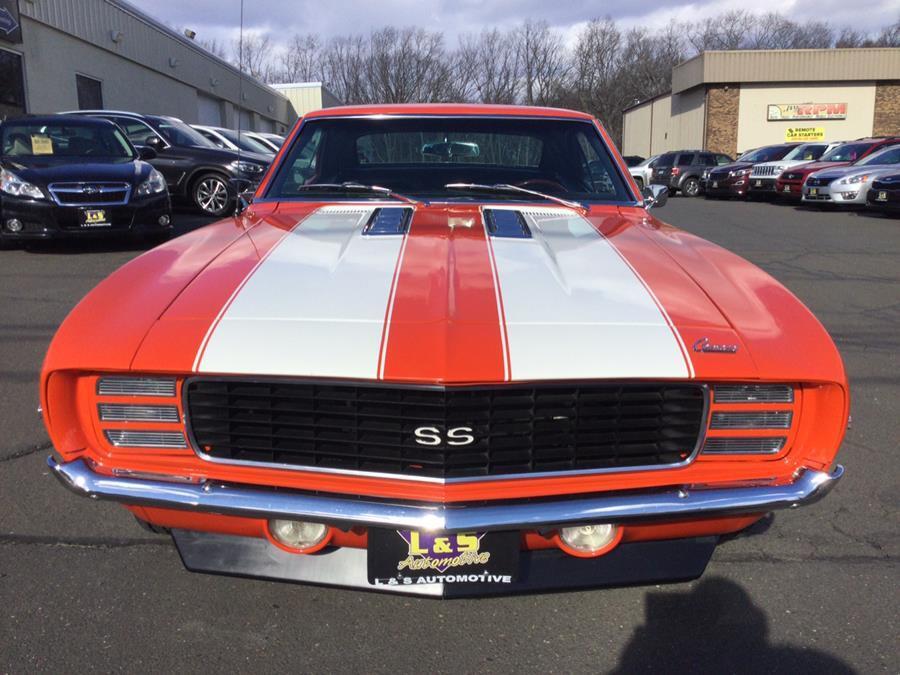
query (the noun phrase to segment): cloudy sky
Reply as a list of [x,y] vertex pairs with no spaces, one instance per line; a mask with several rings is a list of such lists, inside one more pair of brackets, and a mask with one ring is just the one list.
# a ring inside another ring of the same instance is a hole
[[[755,12],[779,11],[795,20],[824,19],[836,27],[851,26],[859,30],[876,31],[900,18],[900,0],[718,0],[645,0],[641,1],[565,0],[344,0],[245,0],[244,29],[267,33],[278,43],[294,33],[314,32],[326,37],[341,34],[364,32],[386,25],[413,26],[444,30],[451,45],[460,33],[480,31],[484,27],[504,27],[514,25],[528,17],[545,20],[572,35],[587,20],[608,15],[627,27],[642,25],[653,28],[666,24],[671,18],[694,21],[732,9],[743,9]],[[240,0],[129,0],[135,5],[156,18],[178,28],[189,27],[197,32],[197,39],[228,41],[237,36],[240,16]]]

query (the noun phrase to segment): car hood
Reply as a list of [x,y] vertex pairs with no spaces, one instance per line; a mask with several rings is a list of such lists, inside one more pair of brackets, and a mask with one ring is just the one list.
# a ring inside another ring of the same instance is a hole
[[714,167],[710,169],[710,173],[720,173],[744,169],[752,167],[754,163],[746,162],[735,162],[730,164]]
[[151,169],[150,165],[142,161],[135,160],[119,161],[83,161],[76,158],[6,157],[0,159],[0,165],[30,183],[42,186],[57,182],[83,182],[118,181],[134,183],[147,177]]
[[826,169],[815,172],[815,177],[819,179],[832,180],[836,180],[850,175],[865,174],[872,176],[886,175],[898,171],[897,165],[882,165],[860,166],[848,165]]
[[849,165],[849,162],[809,162],[793,167],[793,172],[799,172],[807,174],[827,169],[835,168]]
[[754,164],[754,168],[758,167],[781,166],[787,168],[793,167],[801,164],[808,163],[808,160],[781,160],[779,161],[773,161]]
[[[834,379],[841,363],[827,334],[800,302],[764,272],[718,247],[646,217],[644,210],[594,206],[586,217],[568,208],[518,206],[531,237],[488,236],[478,205],[418,206],[407,234],[379,235],[365,233],[376,205],[342,204],[260,204],[242,217],[187,235],[146,254],[112,276],[88,297],[59,330],[45,368],[60,367],[69,352],[82,368],[167,372],[380,380],[428,383],[490,383],[582,379],[690,379],[782,377]],[[142,307],[140,317],[128,311],[128,322],[107,310],[112,306]]]

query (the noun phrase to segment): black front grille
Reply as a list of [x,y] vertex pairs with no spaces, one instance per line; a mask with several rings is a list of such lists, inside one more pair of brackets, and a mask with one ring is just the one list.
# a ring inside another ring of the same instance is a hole
[[126,183],[55,183],[47,187],[57,202],[62,205],[82,205],[86,206],[95,205],[121,205],[127,203],[130,193],[130,186]]
[[[694,453],[704,422],[706,396],[703,386],[689,384],[641,385],[606,384],[438,388],[228,380],[193,380],[185,386],[189,433],[199,452],[220,460],[282,464],[305,467],[399,474],[411,477],[456,478],[582,470],[619,469],[681,463]],[[418,440],[429,440],[437,434],[444,440],[437,446],[417,442],[416,429],[420,429]],[[452,445],[469,435],[475,438],[473,443]]]
[[806,180],[806,186],[825,186],[829,185],[833,178],[819,178],[811,177]]

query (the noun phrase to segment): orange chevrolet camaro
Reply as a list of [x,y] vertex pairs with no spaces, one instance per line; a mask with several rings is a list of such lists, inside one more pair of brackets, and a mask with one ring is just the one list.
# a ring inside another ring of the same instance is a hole
[[745,529],[771,510],[807,504],[826,494],[844,472],[834,461],[848,420],[849,392],[841,358],[825,329],[799,300],[764,271],[714,244],[660,222],[648,210],[665,204],[665,188],[653,185],[642,196],[603,128],[589,115],[568,110],[480,105],[386,105],[324,109],[300,119],[252,199],[239,214],[171,241],[130,261],[87,295],[61,326],[46,356],[41,379],[43,415],[58,456],[48,463],[62,483],[79,495],[120,502],[146,527],[171,534],[187,569],[430,596],[478,595],[692,579],[702,574],[719,536]]

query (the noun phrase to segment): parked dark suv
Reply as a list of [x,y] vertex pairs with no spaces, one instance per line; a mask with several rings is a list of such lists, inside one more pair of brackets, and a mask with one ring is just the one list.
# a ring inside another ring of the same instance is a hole
[[195,206],[207,215],[222,216],[229,212],[238,193],[257,184],[267,169],[270,159],[266,156],[217,148],[197,131],[177,118],[106,110],[87,110],[68,113],[108,119],[118,125],[137,148],[144,146],[153,148],[158,155],[149,162],[165,177],[171,196],[190,199]]
[[661,184],[667,186],[671,193],[680,192],[689,197],[695,197],[700,194],[701,186],[700,179],[706,169],[731,162],[732,158],[723,154],[697,150],[684,150],[675,152],[664,153],[655,161],[651,180],[651,184]]

